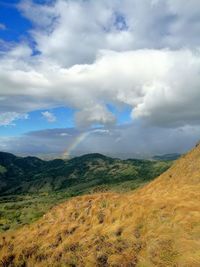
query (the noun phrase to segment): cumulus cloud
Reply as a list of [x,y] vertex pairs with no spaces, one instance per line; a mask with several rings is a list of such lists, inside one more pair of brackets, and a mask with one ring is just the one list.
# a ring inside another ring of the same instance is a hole
[[45,112],[41,112],[42,116],[49,122],[51,123],[56,121],[56,117],[53,113],[48,111],[43,111]]
[[[79,125],[88,125],[94,123],[110,124],[115,121],[114,115],[107,109],[106,104],[111,103],[115,105],[127,105],[132,107],[132,117],[144,120],[155,125],[172,126],[199,123],[200,113],[199,106],[200,96],[199,92],[200,80],[199,72],[200,68],[200,52],[197,50],[194,52],[185,49],[176,51],[166,50],[153,50],[145,49],[133,51],[124,52],[102,51],[93,64],[83,65],[75,65],[68,69],[55,65],[47,65],[42,64],[36,67],[32,64],[28,65],[21,69],[13,69],[13,63],[15,66],[15,61],[3,58],[0,65],[1,71],[0,77],[3,85],[1,93],[2,101],[1,109],[8,112],[11,107],[17,112],[26,112],[41,108],[59,106],[69,106],[77,109],[76,120]],[[28,103],[22,106],[22,102]],[[18,99],[18,101],[13,101],[13,99]]]
[[87,127],[94,123],[100,123],[104,125],[109,124],[114,124],[115,122],[115,118],[113,114],[107,110],[104,106],[100,105],[96,105],[88,108],[87,107],[80,111],[81,112],[76,113],[75,119],[78,126]]
[[[169,127],[182,127],[188,125],[199,125],[200,111],[199,107],[200,95],[199,91],[200,81],[200,62],[199,39],[200,17],[199,11],[200,5],[198,0],[187,1],[179,0],[136,0],[86,1],[58,0],[41,5],[28,0],[20,2],[18,7],[21,13],[31,21],[34,26],[30,33],[35,45],[34,49],[27,43],[21,43],[0,55],[0,113],[14,112],[21,114],[40,109],[49,109],[60,106],[73,107],[76,111],[75,120],[78,126],[85,127],[94,124],[112,125],[116,119],[112,113],[107,107],[109,103],[118,106],[128,106],[132,108],[132,114],[133,122],[142,121],[150,126]],[[38,51],[34,56],[34,51]]]
[[5,113],[0,113],[0,126],[3,126],[14,125],[14,123],[16,120],[23,119],[28,119],[28,114],[22,114],[15,112],[3,112]]
[[32,36],[36,40],[37,48],[43,55],[61,64],[65,67],[76,64],[85,64],[93,62],[99,50],[105,49],[109,50],[122,51],[132,50],[144,48],[158,49],[168,47],[173,49],[199,46],[199,26],[200,20],[199,11],[199,0],[194,0],[190,1],[184,0],[161,0],[157,1],[153,0],[126,0],[122,1],[116,0],[88,1],[58,0],[53,3],[46,6],[32,3],[31,1],[22,1],[20,8],[25,16],[33,22],[36,27],[32,32]]

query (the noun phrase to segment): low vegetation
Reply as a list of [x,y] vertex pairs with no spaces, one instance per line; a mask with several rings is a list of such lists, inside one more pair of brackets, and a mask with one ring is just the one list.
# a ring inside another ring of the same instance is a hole
[[92,154],[79,157],[66,161],[61,160],[45,161],[32,157],[22,158],[6,153],[0,153],[0,183],[0,231],[4,231],[17,228],[23,225],[31,223],[35,221],[48,211],[53,206],[75,196],[100,192],[127,192],[135,189],[143,185],[163,172],[171,166],[171,161],[124,160],[112,159],[99,154]]
[[153,181],[135,191],[124,194],[111,192],[99,193],[75,197],[53,208],[35,223],[23,227],[18,230],[5,233],[0,235],[0,257],[2,266],[56,266],[115,267],[151,267],[155,266],[162,267],[199,267],[200,260],[200,147],[199,146],[176,162],[169,170]]
[[3,195],[29,194],[48,193],[59,191],[75,186],[80,189],[105,184],[111,184],[125,181],[138,180],[149,181],[167,169],[171,165],[171,161],[139,160],[123,160],[110,158],[99,154],[89,154],[66,161],[60,159],[49,161],[44,161],[38,158],[32,157],[21,158],[8,153],[0,152],[0,196]]

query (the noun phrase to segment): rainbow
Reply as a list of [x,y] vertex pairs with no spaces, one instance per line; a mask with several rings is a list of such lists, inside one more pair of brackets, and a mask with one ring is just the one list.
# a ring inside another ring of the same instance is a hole
[[63,153],[62,158],[65,159],[69,159],[71,154],[76,147],[89,136],[92,132],[93,131],[88,131],[90,132],[86,132],[82,133],[77,137],[75,139],[65,152]]

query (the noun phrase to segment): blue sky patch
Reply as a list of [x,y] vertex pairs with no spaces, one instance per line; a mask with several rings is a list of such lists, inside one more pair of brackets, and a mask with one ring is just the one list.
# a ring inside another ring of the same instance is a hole
[[[19,119],[15,121],[10,125],[6,126],[1,126],[0,129],[0,136],[15,136],[23,134],[27,132],[39,130],[58,128],[69,128],[74,127],[74,119],[73,121],[74,114],[74,110],[69,108],[59,107],[61,108],[50,109],[40,110],[29,113],[29,115],[28,119]],[[42,114],[42,112],[46,112],[45,111],[51,112],[56,118],[56,122],[49,122],[46,120]]]
[[1,39],[7,42],[19,42],[24,39],[28,39],[29,37],[28,31],[32,28],[32,26],[31,22],[22,16],[17,8],[17,3],[18,5],[19,1],[14,1],[9,0],[11,1],[0,1],[0,23],[4,25],[5,25],[6,29],[4,30],[0,30],[0,39]]

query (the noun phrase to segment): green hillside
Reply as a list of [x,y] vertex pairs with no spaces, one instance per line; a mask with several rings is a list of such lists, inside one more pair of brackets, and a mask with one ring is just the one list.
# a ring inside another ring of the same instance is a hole
[[59,159],[48,161],[44,161],[38,158],[32,157],[28,157],[24,158],[15,156],[11,154],[0,152],[0,230],[5,230],[35,221],[38,218],[42,215],[50,208],[56,204],[68,198],[79,195],[91,193],[110,191],[121,192],[126,192],[135,189],[156,177],[162,173],[170,167],[172,163],[171,161],[153,161],[132,159],[124,160],[110,158],[100,154],[89,154],[66,161]]
[[65,189],[68,189],[73,186],[87,187],[91,187],[104,184],[115,184],[119,182],[130,181],[134,180],[147,181],[157,176],[168,168],[171,164],[171,162],[161,161],[133,160],[135,159],[127,160],[114,159],[98,154],[91,154],[77,157],[67,161],[61,160],[60,159],[49,161],[44,161],[35,157],[17,157],[11,154],[0,152],[0,195],[46,192],[53,192]]

